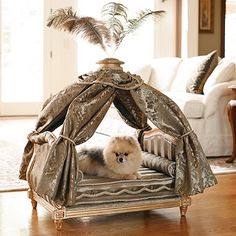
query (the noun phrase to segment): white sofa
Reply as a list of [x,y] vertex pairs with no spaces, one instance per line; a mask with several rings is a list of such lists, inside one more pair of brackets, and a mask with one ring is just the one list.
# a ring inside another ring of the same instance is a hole
[[[136,70],[134,73],[139,74],[146,83],[160,90],[176,102],[186,116],[193,129],[197,135],[207,157],[216,156],[227,156],[232,154],[232,135],[227,113],[227,104],[231,97],[231,89],[228,89],[230,85],[236,84],[236,58],[229,59],[225,58],[221,60],[217,58],[215,67],[210,75],[207,73],[207,79],[203,89],[203,94],[195,94],[186,92],[186,85],[188,80],[199,68],[199,63],[205,56],[192,57],[194,58],[183,59],[175,57],[158,58],[150,63],[143,66]],[[97,131],[103,133],[110,135],[125,133],[126,134],[131,134],[134,130],[122,122],[113,105]]]
[[151,63],[142,67],[136,71],[145,81],[148,84],[158,89],[164,93],[177,103],[189,121],[193,129],[198,136],[200,142],[207,156],[222,156],[231,155],[232,151],[232,135],[227,113],[227,104],[231,96],[231,89],[228,89],[230,85],[236,84],[236,58],[226,59],[228,58],[221,59],[223,60],[218,59],[217,64],[212,73],[209,75],[203,88],[203,94],[195,94],[186,92],[187,80],[191,77],[193,72],[199,69],[197,60],[201,60],[203,56],[186,59],[181,59],[176,57],[162,58],[157,58]]

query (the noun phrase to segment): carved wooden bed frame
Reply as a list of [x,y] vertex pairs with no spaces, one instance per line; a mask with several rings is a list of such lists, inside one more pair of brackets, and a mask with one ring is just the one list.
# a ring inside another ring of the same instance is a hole
[[[62,220],[73,217],[99,215],[180,206],[181,215],[185,215],[187,208],[191,202],[189,196],[204,192],[205,188],[216,185],[217,181],[211,169],[196,135],[179,107],[169,98],[157,90],[144,83],[140,76],[123,71],[121,66],[122,62],[116,59],[108,58],[99,62],[101,68],[94,72],[80,76],[78,81],[46,100],[37,120],[36,129],[28,135],[28,142],[25,147],[20,170],[20,178],[28,181],[30,187],[29,196],[32,201],[33,208],[36,208],[37,202],[50,211],[59,231],[62,227]],[[113,102],[123,120],[130,126],[134,128],[139,132],[138,139],[143,150],[145,168],[141,169],[141,180],[119,182],[106,179],[105,182],[99,178],[91,179],[83,174],[80,170],[75,146],[83,143],[92,137]],[[62,124],[62,130],[57,138],[52,132]],[[151,130],[147,120],[152,122],[159,130]],[[88,188],[86,181],[90,183]]]
[[[191,204],[191,196],[186,196],[182,197],[174,194],[166,198],[167,197],[156,199],[127,202],[118,202],[112,203],[98,204],[75,206],[63,206],[56,203],[48,198],[42,197],[37,194],[34,190],[30,189],[28,191],[28,196],[31,200],[32,205],[33,209],[37,209],[37,202],[43,207],[50,212],[54,221],[57,230],[62,230],[63,226],[63,220],[65,219],[79,217],[87,217],[120,213],[124,213],[158,209],[162,208],[166,208],[179,207],[181,216],[185,216],[188,208]],[[173,153],[177,143],[177,140],[174,138],[165,134],[158,129],[153,129],[153,130],[146,132],[143,137],[141,144],[143,150],[151,152],[156,152],[157,157],[161,153],[164,158],[170,158]],[[159,143],[159,150],[151,150],[153,143]]]

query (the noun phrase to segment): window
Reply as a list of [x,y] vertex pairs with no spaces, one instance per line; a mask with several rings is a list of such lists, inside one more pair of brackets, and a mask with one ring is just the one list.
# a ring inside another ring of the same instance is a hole
[[43,24],[43,5],[41,1],[34,1],[24,0],[20,1],[6,0],[2,0],[1,3],[1,61],[1,102],[38,102],[43,100]]

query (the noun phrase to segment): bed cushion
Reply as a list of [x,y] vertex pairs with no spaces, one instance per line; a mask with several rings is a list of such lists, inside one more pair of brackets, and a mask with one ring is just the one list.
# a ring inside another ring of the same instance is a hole
[[117,180],[89,175],[85,175],[82,181],[79,183],[76,196],[76,201],[75,205],[80,205],[99,204],[121,202],[129,202],[146,200],[155,199],[159,199],[171,197],[176,196],[174,193],[174,177],[169,176],[165,174],[149,169],[150,168],[140,167],[139,172],[143,178],[136,180]]
[[[166,198],[176,196],[174,193],[175,171],[175,163],[173,160],[169,160],[165,157],[161,157],[158,155],[152,154],[144,151],[142,152],[143,162],[143,166],[138,170],[142,178],[137,180],[116,180],[108,178],[93,176],[85,174],[83,179],[79,182],[76,195],[76,206],[87,205],[122,202],[130,202]],[[171,139],[171,135],[170,137],[159,130],[158,135]],[[149,137],[146,133],[145,136],[147,138]],[[154,129],[155,132],[158,129]],[[150,136],[152,134],[149,132]]]

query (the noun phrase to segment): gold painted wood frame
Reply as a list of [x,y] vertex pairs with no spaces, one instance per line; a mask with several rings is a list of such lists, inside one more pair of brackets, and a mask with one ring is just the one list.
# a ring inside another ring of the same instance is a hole
[[78,217],[87,217],[105,215],[120,213],[136,212],[139,211],[152,210],[164,208],[180,207],[180,212],[181,216],[185,216],[188,208],[191,204],[191,199],[189,196],[183,197],[174,196],[171,198],[140,201],[136,201],[127,203],[117,202],[118,203],[100,204],[96,204],[91,206],[69,207],[61,206],[52,202],[47,202],[44,198],[40,197],[37,193],[30,189],[28,191],[28,196],[31,200],[32,206],[35,211],[38,203],[51,213],[57,230],[62,230],[63,224],[63,220],[66,219]]

